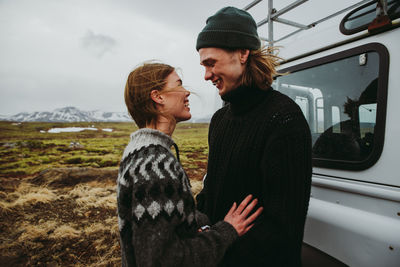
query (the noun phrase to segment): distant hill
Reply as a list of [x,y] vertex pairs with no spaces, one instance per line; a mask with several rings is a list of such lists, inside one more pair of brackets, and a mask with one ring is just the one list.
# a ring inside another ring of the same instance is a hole
[[[131,122],[133,121],[130,116],[127,112],[106,112],[97,110],[93,111],[83,111],[75,107],[63,107],[65,108],[56,109],[51,112],[47,111],[39,112],[35,112],[29,113],[25,112],[19,113],[15,115],[9,116],[0,115],[0,120],[5,121],[30,122]],[[211,114],[201,118],[193,118],[187,122],[196,123],[209,123],[211,118]]]
[[0,116],[1,120],[13,121],[24,122],[78,122],[129,122],[133,120],[130,117],[127,112],[106,112],[97,110],[95,111],[82,111],[77,108],[73,107],[63,107],[65,108],[56,109],[51,112],[46,111],[42,112],[38,112],[28,113],[25,112],[10,116]]

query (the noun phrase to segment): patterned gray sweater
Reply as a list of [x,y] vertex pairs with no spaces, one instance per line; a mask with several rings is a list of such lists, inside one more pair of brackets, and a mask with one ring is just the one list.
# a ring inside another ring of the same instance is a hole
[[196,210],[195,203],[190,188],[189,181],[180,163],[172,153],[169,147],[173,145],[177,148],[173,140],[167,135],[159,131],[145,128],[138,130],[131,135],[131,140],[124,152],[120,166],[117,185],[118,218],[122,256],[122,266],[217,266],[227,249],[237,237],[236,230],[228,223],[221,221],[212,226],[210,230],[205,232],[198,232],[199,227],[208,223],[208,217]]

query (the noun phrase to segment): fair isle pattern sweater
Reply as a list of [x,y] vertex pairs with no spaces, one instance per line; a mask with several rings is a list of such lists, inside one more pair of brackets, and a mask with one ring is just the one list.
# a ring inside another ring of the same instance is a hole
[[208,217],[196,210],[188,179],[180,163],[169,148],[173,145],[178,148],[169,136],[159,131],[146,128],[138,130],[131,135],[131,140],[124,152],[120,166],[117,185],[118,218],[122,255],[122,266],[216,266],[223,256],[228,247],[233,243],[237,236],[235,229],[228,223],[221,221],[212,226],[210,231],[198,233],[198,227],[208,223]]

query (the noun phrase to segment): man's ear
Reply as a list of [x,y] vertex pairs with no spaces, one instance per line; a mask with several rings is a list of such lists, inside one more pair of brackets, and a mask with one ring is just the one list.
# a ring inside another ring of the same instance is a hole
[[239,57],[240,55],[240,62],[241,64],[245,64],[247,62],[249,55],[250,51],[247,49],[240,49],[239,52],[240,52]]
[[150,96],[153,101],[158,104],[163,104],[164,101],[163,96],[158,90],[153,90],[150,92]]

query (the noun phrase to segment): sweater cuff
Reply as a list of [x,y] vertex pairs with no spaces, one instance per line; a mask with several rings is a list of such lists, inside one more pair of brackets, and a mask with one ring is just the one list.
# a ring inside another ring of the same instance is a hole
[[202,226],[206,225],[210,225],[210,221],[207,215],[204,214],[196,210],[196,220],[199,227]]
[[214,230],[221,234],[228,243],[231,244],[238,238],[238,234],[236,230],[231,224],[224,221],[219,221],[221,222],[218,222],[211,227],[211,230]]

